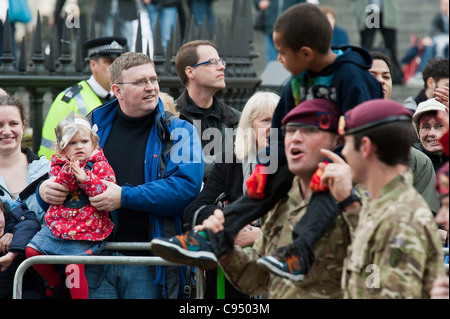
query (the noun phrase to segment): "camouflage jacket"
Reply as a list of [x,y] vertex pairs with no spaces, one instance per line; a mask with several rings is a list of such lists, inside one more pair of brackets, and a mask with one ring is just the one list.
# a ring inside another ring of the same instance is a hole
[[275,299],[298,298],[342,298],[343,296],[340,284],[343,261],[346,255],[346,249],[350,242],[350,237],[348,229],[342,217],[338,217],[334,227],[323,236],[316,245],[314,250],[315,260],[305,279],[300,284],[268,273],[256,264],[257,259],[263,256],[273,254],[275,250],[288,244],[292,243],[292,230],[305,213],[310,198],[303,199],[299,189],[298,178],[294,178],[293,185],[286,198],[279,201],[272,211],[267,215],[262,227],[262,231],[252,247],[241,248],[236,245],[234,251],[222,266],[228,279],[236,288],[249,295],[257,295],[268,294],[269,298]]
[[[398,176],[382,189],[378,198],[370,201],[364,201],[359,217],[358,225],[352,233],[352,243],[349,248],[348,255],[344,263],[344,270],[342,278],[342,286],[345,298],[429,298],[429,292],[435,279],[440,276],[444,275],[444,262],[441,243],[433,216],[428,206],[412,185],[412,175],[409,171]],[[346,212],[343,217],[347,220]]]

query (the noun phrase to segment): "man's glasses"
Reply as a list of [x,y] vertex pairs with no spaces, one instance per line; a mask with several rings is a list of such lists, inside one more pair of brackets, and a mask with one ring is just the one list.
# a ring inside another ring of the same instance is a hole
[[422,125],[419,129],[421,132],[426,133],[430,132],[432,128],[439,132],[444,132],[446,130],[445,126],[440,123],[436,123],[436,124],[432,126],[433,125],[427,125],[429,124]]
[[314,126],[282,126],[281,129],[284,136],[293,136],[299,130],[302,136],[309,135],[315,133],[319,131],[319,128]]
[[210,59],[210,60],[203,62],[192,65],[190,66],[193,67],[197,67],[203,65],[213,65],[217,66],[219,63],[226,67],[226,62],[224,60],[218,59],[220,60],[214,59]]
[[160,82],[160,78],[156,77],[152,77],[154,78],[146,78],[138,80],[134,82],[126,82],[116,83],[119,84],[130,84],[139,87],[145,87],[149,81],[153,86],[154,86],[158,84]]

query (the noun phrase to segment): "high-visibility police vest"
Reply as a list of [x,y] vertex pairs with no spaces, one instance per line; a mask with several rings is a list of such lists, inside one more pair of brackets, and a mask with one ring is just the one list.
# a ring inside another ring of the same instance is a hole
[[102,104],[101,100],[91,88],[85,80],[84,80],[65,90],[58,95],[52,104],[44,123],[40,148],[38,154],[40,156],[45,155],[50,161],[53,154],[54,154],[53,145],[54,141],[56,140],[55,129],[58,123],[63,119],[72,111],[76,114],[81,114],[85,115]]

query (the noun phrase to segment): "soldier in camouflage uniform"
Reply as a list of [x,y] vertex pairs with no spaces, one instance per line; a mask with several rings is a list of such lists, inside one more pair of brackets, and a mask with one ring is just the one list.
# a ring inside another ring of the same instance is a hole
[[305,213],[311,196],[303,198],[299,183],[299,177],[295,177],[287,198],[281,200],[267,216],[263,223],[261,235],[257,239],[252,247],[241,248],[236,245],[232,254],[227,258],[221,261],[221,265],[229,281],[237,288],[243,292],[252,296],[266,294],[272,299],[303,298],[343,298],[343,293],[340,287],[343,260],[346,255],[346,248],[350,241],[348,230],[343,220],[340,216],[336,219],[335,225],[316,244],[314,252],[316,258],[308,274],[302,282],[295,282],[268,272],[256,264],[260,257],[272,254],[279,248],[292,243],[292,234],[293,228]]
[[[345,114],[345,146],[342,153],[351,169],[353,181],[364,184],[371,195],[370,200],[364,201],[359,216],[359,220],[355,228],[353,223],[349,223],[352,240],[344,266],[342,285],[345,298],[429,298],[433,281],[438,277],[444,275],[444,265],[439,234],[430,209],[412,185],[412,173],[407,169],[411,130],[411,113],[398,102],[382,100],[373,100],[361,104]],[[322,182],[329,183],[332,194],[339,185],[333,182],[338,176],[339,166],[347,165],[339,158],[333,157],[333,163],[325,167]],[[355,211],[343,212],[344,220],[355,215]]]
[[[343,260],[346,255],[346,248],[350,241],[348,228],[340,215],[333,225],[317,243],[314,250],[315,260],[305,279],[301,282],[294,282],[268,272],[256,263],[260,257],[272,254],[279,248],[287,245],[293,242],[292,232],[293,228],[304,215],[308,206],[312,193],[309,187],[310,180],[320,161],[326,160],[320,152],[320,148],[333,149],[343,141],[336,134],[322,128],[324,114],[330,114],[328,125],[337,133],[337,127],[339,114],[332,110],[336,109],[332,102],[320,99],[304,101],[285,116],[285,148],[290,171],[297,176],[293,180],[292,187],[286,197],[278,202],[274,208],[266,217],[263,224],[261,234],[257,239],[252,247],[242,248],[235,246],[233,253],[220,261],[223,269],[229,281],[246,294],[253,295],[268,294],[268,298],[342,298],[343,294],[340,288]],[[298,159],[296,149],[300,149],[303,157]],[[313,146],[308,147],[307,138]]]

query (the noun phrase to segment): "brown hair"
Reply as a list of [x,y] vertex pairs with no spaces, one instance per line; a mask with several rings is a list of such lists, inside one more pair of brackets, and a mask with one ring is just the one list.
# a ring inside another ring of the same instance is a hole
[[[365,136],[369,138],[376,148],[375,152],[379,160],[389,166],[394,166],[398,164],[408,165],[410,149],[413,142],[413,126],[408,122],[403,121],[401,122],[392,122],[367,129],[354,134],[354,146],[355,150],[359,151],[362,138]],[[389,139],[385,137],[389,135]]]
[[21,119],[25,126],[26,119],[25,121],[25,113],[23,104],[20,99],[17,98],[13,96],[5,95],[0,95],[0,106],[15,106],[19,111],[20,117]]
[[118,83],[122,81],[122,72],[132,67],[150,63],[154,66],[153,60],[147,55],[142,53],[134,52],[127,52],[116,59],[108,68],[110,80],[111,85]]
[[185,72],[186,67],[193,65],[197,63],[199,58],[197,50],[198,47],[203,45],[206,46],[211,46],[217,49],[216,44],[210,41],[206,40],[197,40],[186,43],[179,50],[176,56],[175,61],[176,70],[179,78],[182,84],[186,86],[188,79]]

